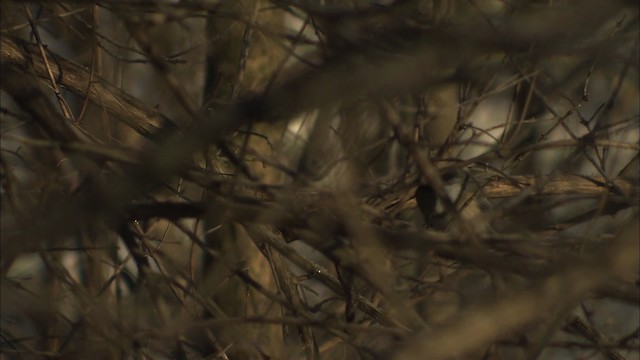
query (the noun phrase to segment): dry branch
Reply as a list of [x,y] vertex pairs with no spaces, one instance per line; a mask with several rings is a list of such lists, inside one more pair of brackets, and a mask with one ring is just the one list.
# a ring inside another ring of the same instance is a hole
[[637,223],[640,219],[635,218],[619,233],[613,245],[604,256],[581,261],[565,270],[551,276],[530,289],[502,299],[490,305],[472,309],[460,315],[458,320],[436,332],[426,332],[419,334],[397,353],[394,359],[401,360],[411,360],[419,358],[440,359],[447,359],[453,356],[462,356],[486,346],[495,341],[512,335],[514,331],[538,322],[557,309],[573,305],[588,292],[603,286],[609,281],[609,276],[626,276],[635,272],[640,264],[637,239],[639,235]]
[[[169,132],[175,131],[179,128],[173,121],[159,112],[149,107],[140,100],[116,87],[97,75],[91,74],[91,70],[48,51],[47,56],[47,62],[54,65],[51,70],[57,83],[80,97],[86,97],[97,106],[105,109],[108,113],[129,126],[143,136],[150,137],[162,130]],[[36,45],[14,37],[3,35],[0,39],[1,43],[0,50],[2,64],[11,64],[24,70],[32,67],[36,75],[44,79],[48,79],[48,72],[44,61]]]
[[[636,78],[637,34],[628,29],[639,20],[627,12],[638,8],[633,2],[492,2],[497,10],[470,2],[398,0],[385,5],[306,5],[298,1],[239,0],[232,2],[70,2],[3,2],[3,21],[14,14],[17,20],[0,33],[3,91],[15,101],[3,103],[1,167],[2,231],[2,287],[18,300],[35,297],[43,306],[21,301],[5,312],[19,321],[2,323],[2,351],[62,358],[81,356],[84,349],[105,349],[107,358],[279,358],[293,353],[310,358],[398,359],[505,358],[502,349],[520,351],[526,359],[563,342],[554,337],[575,330],[583,341],[576,346],[614,358],[635,350],[632,336],[609,336],[584,310],[585,323],[574,313],[584,301],[614,300],[635,311],[638,301],[638,207],[640,188],[637,173],[637,106],[629,99],[638,93]],[[95,74],[129,61],[100,46],[102,41],[145,58],[136,65],[154,70],[129,76],[144,85],[139,100]],[[115,137],[109,117],[76,124],[53,103],[54,96],[73,112],[77,97],[90,103],[130,128],[118,127]],[[144,103],[160,90],[143,83],[151,79],[174,97],[164,110],[190,115],[188,127]],[[317,159],[347,170],[319,180],[305,172]],[[142,150],[111,144],[135,132],[156,143]],[[60,178],[40,180],[31,163],[50,163],[51,173],[75,176],[72,187]],[[33,33],[52,33],[55,43],[37,36],[34,44],[16,36],[26,17]],[[68,42],[82,48],[62,58],[54,47],[70,40],[65,31],[79,35]],[[445,123],[442,142],[430,141],[437,122]],[[95,68],[85,68],[75,55],[91,53]],[[21,148],[57,155],[35,161]],[[29,263],[29,252],[39,255],[46,268]],[[178,61],[194,67],[190,75],[173,66]],[[47,138],[29,138],[35,124]]]

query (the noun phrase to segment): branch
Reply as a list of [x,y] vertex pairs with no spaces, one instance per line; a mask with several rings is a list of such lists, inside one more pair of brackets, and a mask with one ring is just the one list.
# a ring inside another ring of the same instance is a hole
[[612,276],[627,276],[636,272],[638,267],[637,226],[638,219],[634,218],[620,233],[606,253],[576,263],[572,266],[549,277],[541,283],[533,286],[529,289],[501,299],[489,305],[471,309],[451,323],[434,332],[433,330],[419,334],[405,344],[396,354],[395,360],[419,358],[442,359],[463,357],[475,350],[481,349],[498,340],[506,338],[528,325],[539,323],[550,313],[562,306],[572,305],[590,291],[594,291],[607,284]]
[[0,50],[2,65],[11,64],[22,69],[32,66],[37,76],[45,79],[49,79],[46,63],[55,64],[51,69],[52,73],[58,84],[64,87],[76,95],[87,98],[97,106],[102,107],[111,115],[129,126],[138,133],[146,137],[150,137],[161,130],[169,132],[179,129],[177,124],[167,117],[148,106],[133,96],[112,85],[106,80],[95,75],[92,76],[90,70],[51,52],[47,51],[47,60],[43,59],[36,45],[14,37],[3,35],[0,39],[1,43]]

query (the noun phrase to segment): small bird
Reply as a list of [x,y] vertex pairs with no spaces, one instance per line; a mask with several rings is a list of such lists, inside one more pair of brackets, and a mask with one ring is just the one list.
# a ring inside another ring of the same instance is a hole
[[437,197],[434,190],[430,185],[425,185],[423,184],[418,186],[415,193],[415,198],[417,205],[425,219],[425,223],[429,224],[432,217],[436,211]]

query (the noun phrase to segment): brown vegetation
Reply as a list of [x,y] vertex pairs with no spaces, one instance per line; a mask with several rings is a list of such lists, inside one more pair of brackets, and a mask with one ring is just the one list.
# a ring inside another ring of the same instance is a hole
[[1,168],[2,234],[1,359],[59,358],[152,359],[482,359],[637,358],[640,294],[638,232],[640,121],[638,74],[638,3],[630,1],[517,1],[475,0],[321,1],[9,1],[1,2]]

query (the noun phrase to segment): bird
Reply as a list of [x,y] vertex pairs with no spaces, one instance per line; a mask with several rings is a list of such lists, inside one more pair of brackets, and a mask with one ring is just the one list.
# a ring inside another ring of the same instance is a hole
[[426,184],[420,184],[417,188],[414,196],[418,207],[424,218],[426,224],[429,224],[432,217],[436,211],[437,198],[436,194],[434,190],[430,185]]

